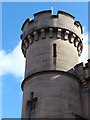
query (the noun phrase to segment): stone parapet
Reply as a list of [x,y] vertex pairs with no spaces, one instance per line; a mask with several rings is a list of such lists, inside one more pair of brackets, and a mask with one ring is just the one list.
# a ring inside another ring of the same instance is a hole
[[76,75],[79,79],[80,83],[81,81],[85,87],[88,87],[88,80],[90,80],[90,73],[89,75],[90,71],[90,59],[86,61],[88,61],[88,62],[84,64],[83,62],[78,64],[74,67]]
[[21,35],[22,43],[22,51],[25,57],[26,57],[26,53],[27,49],[31,44],[36,42],[37,41],[41,39],[39,38],[46,39],[47,34],[49,34],[49,37],[52,38],[53,38],[54,33],[55,34],[57,39],[68,40],[71,44],[72,42],[77,49],[79,57],[80,56],[83,48],[82,39],[83,41],[82,37],[82,33],[83,33],[82,27],[79,21],[75,21],[74,23],[74,17],[71,15],[65,12],[59,11],[58,11],[57,15],[52,15],[52,11],[50,10],[48,11],[44,11],[34,14],[34,20],[33,20],[30,18],[27,19],[24,23],[22,27],[23,34]]

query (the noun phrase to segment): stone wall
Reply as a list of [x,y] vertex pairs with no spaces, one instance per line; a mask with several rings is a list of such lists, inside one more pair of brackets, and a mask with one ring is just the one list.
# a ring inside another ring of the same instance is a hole
[[26,82],[24,83],[23,90],[23,97],[24,95],[23,102],[23,113],[22,113],[24,118],[30,117],[29,116],[29,114],[27,110],[27,100],[28,102],[31,98],[30,97],[31,92],[33,91],[34,95],[34,97],[37,97],[38,99],[37,103],[35,107],[36,108],[31,111],[31,118],[66,118],[71,118],[73,113],[77,114],[81,116],[83,115],[82,112],[80,97],[80,92],[79,83],[76,77],[73,76],[69,74],[62,72],[54,72],[50,71],[52,72],[43,72],[30,76],[32,77],[27,78]]

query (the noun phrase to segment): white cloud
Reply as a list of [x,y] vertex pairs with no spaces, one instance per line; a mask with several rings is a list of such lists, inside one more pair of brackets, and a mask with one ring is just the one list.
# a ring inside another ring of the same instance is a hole
[[19,42],[19,43],[14,49],[11,53],[6,53],[6,51],[2,50],[0,52],[0,77],[1,75],[12,74],[16,77],[24,77],[25,62],[25,58],[23,56],[21,49],[21,42]]
[[80,58],[79,62],[87,62],[87,61],[89,58],[88,49],[89,51],[90,45],[87,43],[89,42],[88,39],[88,32],[85,32],[85,28],[82,29],[84,30],[83,37],[83,50],[81,55]]

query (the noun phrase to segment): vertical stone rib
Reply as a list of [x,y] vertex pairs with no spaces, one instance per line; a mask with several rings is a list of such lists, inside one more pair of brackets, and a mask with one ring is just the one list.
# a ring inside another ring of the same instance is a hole
[[70,32],[66,30],[64,34],[64,40],[68,40],[69,33]]
[[61,40],[62,34],[62,29],[58,29],[57,32],[57,38],[60,38]]
[[37,31],[36,31],[34,32],[33,33],[35,42],[36,41],[40,40],[39,39],[39,37]]
[[76,36],[75,34],[70,34],[69,42],[72,43],[74,43],[74,40]]
[[28,39],[30,44],[34,43],[33,42],[31,35],[28,35],[27,38]]
[[45,31],[44,29],[41,29],[41,35],[42,39],[45,39],[46,38]]
[[53,28],[49,28],[49,37],[52,38],[53,36]]

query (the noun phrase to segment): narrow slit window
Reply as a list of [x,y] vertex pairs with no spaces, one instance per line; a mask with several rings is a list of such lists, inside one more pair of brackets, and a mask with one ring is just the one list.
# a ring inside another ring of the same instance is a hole
[[54,42],[53,47],[53,57],[57,57],[56,50],[56,44]]

